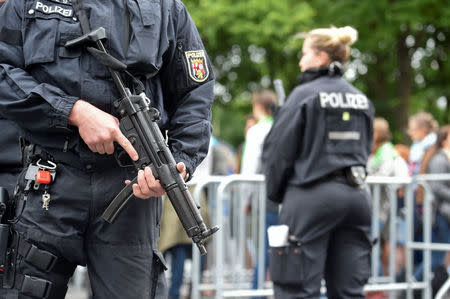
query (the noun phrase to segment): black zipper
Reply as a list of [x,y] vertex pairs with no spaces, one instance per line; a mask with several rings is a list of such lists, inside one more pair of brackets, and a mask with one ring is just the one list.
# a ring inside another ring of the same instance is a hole
[[[183,54],[184,56],[183,50],[183,46],[182,42],[178,41],[177,43],[178,59],[178,66],[180,66],[184,79],[184,86],[181,87],[187,87],[188,85],[188,80],[186,72],[187,67],[186,64],[185,59],[183,59]],[[181,80],[180,80],[181,82],[183,81]]]

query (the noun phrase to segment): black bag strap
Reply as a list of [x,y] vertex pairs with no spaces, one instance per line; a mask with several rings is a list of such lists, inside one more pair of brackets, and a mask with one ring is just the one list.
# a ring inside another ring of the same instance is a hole
[[71,2],[75,13],[80,23],[82,30],[83,34],[87,34],[91,31],[89,22],[85,11],[83,8],[83,4],[82,0],[72,0]]
[[[99,62],[107,67],[112,69],[116,71],[121,71],[129,77],[130,77],[134,87],[134,91],[138,94],[145,92],[145,87],[143,83],[129,72],[126,69],[126,65],[125,65],[117,59],[108,53],[103,52],[91,47],[87,47],[87,49],[91,55],[93,55]],[[87,34],[91,32],[90,24],[85,11],[83,7],[83,0],[71,0],[72,6],[81,26],[83,34]],[[129,41],[129,37],[125,38]]]
[[68,261],[64,258],[56,256],[50,252],[39,248],[23,238],[16,232],[13,233],[11,244],[11,253],[8,261],[8,265],[3,278],[3,287],[9,289],[16,289],[22,294],[38,298],[49,298],[50,294],[60,297],[64,296],[67,290],[67,286],[61,286],[57,288],[53,287],[51,281],[37,277],[20,273],[16,271],[16,260],[17,254],[23,257],[25,262],[45,272],[55,272],[67,276],[72,275],[76,265]]

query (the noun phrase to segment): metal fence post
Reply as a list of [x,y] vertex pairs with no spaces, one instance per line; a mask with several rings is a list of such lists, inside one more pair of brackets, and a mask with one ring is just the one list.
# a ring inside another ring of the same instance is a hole
[[[200,299],[200,295],[201,275],[202,271],[201,266],[201,257],[199,252],[194,243],[192,249],[192,266],[191,270],[192,280],[191,299]],[[196,184],[193,195],[195,201],[199,203],[201,199],[201,194],[204,189],[212,184],[216,184],[223,180],[223,176],[210,176],[201,181]],[[211,199],[216,194],[209,194],[207,199]],[[208,205],[210,205],[212,201],[208,200]],[[203,208],[208,208],[207,206]],[[213,238],[214,241],[214,235]]]

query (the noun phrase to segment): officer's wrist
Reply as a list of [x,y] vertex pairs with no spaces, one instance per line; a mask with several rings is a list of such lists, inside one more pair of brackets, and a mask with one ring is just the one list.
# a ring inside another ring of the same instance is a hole
[[77,126],[80,122],[80,117],[83,113],[84,109],[85,111],[86,104],[88,105],[90,104],[80,99],[74,103],[74,104],[69,114],[68,120],[68,124],[70,125]]

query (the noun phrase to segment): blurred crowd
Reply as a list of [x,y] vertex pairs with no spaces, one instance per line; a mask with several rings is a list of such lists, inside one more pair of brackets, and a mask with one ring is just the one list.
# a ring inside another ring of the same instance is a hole
[[[374,176],[406,177],[422,174],[450,173],[450,125],[445,125],[439,128],[437,122],[430,113],[420,112],[409,117],[407,133],[411,140],[411,145],[393,144],[391,130],[387,120],[380,117],[375,118],[372,153],[367,165],[368,174]],[[247,116],[244,130],[245,141],[235,149],[225,142],[213,137],[210,146],[210,153],[194,175],[197,180],[206,175],[224,175],[236,173],[249,174],[260,173],[261,163],[265,163],[260,158],[263,141],[272,124],[272,113],[276,104],[276,96],[272,91],[265,90],[252,95],[253,112]],[[381,248],[379,276],[388,276],[390,250],[389,233],[390,221],[395,221],[397,229],[396,252],[396,282],[405,281],[405,253],[406,225],[405,218],[404,185],[389,184],[381,189],[379,222],[380,230],[379,240]],[[450,243],[450,181],[435,181],[429,183],[434,196],[433,208],[432,243]],[[190,239],[180,237],[178,242],[168,234],[162,233],[161,251],[172,254],[172,277],[169,281],[170,288],[169,297],[173,299],[180,298],[180,288],[182,284],[184,259],[190,256]],[[447,278],[450,271],[450,252],[432,251],[433,292],[437,291]],[[424,190],[419,186],[414,186],[414,241],[422,241],[422,229]],[[414,256],[414,278],[418,281],[423,280],[423,257],[418,250]],[[278,220],[276,211],[278,207],[268,205],[266,213],[266,226],[276,224]],[[397,212],[394,220],[390,216],[390,197],[393,193],[397,202]],[[368,298],[387,298],[387,292],[368,293]],[[255,260],[252,287],[256,288],[258,284],[256,277],[258,266]],[[162,216],[162,232],[164,231],[164,226],[173,228],[172,224],[165,223],[171,217]],[[251,206],[248,200],[245,205],[246,214],[250,216]],[[268,257],[266,257],[266,279],[270,281],[270,275],[267,270]],[[168,237],[170,246],[164,246]]]
[[[374,122],[374,138],[372,154],[367,167],[369,175],[380,176],[397,176],[402,177],[423,174],[433,174],[450,173],[450,125],[445,125],[439,128],[437,122],[430,113],[420,112],[409,117],[407,133],[412,141],[411,147],[401,144],[392,144],[390,131],[388,122],[382,118],[376,118]],[[380,275],[389,275],[389,253],[391,249],[389,241],[389,221],[396,221],[397,232],[396,249],[396,281],[405,281],[405,245],[406,227],[404,211],[404,190],[402,186],[391,184],[383,189],[381,193],[380,212],[380,221],[381,233],[380,240],[382,249]],[[430,181],[429,185],[433,194],[432,213],[432,243],[450,243],[450,181]],[[450,271],[450,252],[433,251],[431,259],[434,283],[433,292],[436,293],[439,288],[446,280]],[[424,189],[418,185],[413,188],[414,204],[414,241],[422,241],[423,232],[424,194]],[[418,281],[423,281],[423,255],[417,250],[414,255],[414,278]],[[389,218],[389,197],[395,193],[398,207],[395,219]],[[381,292],[371,298],[383,298],[387,296],[386,292]]]

